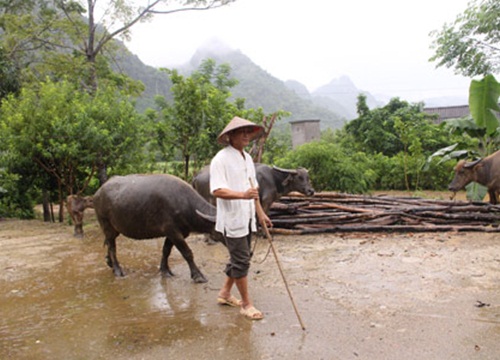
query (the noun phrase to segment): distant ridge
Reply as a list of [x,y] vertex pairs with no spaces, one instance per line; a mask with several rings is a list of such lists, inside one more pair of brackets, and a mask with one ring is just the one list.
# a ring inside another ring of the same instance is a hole
[[[381,95],[377,95],[378,99],[368,92],[358,89],[347,75],[333,80],[310,93],[305,85],[293,79],[283,81],[273,76],[253,62],[250,58],[238,50],[233,49],[217,39],[213,39],[198,49],[187,64],[175,67],[182,73],[186,75],[197,69],[202,61],[208,58],[213,58],[218,64],[227,63],[232,67],[232,76],[238,80],[239,84],[232,89],[233,97],[245,98],[247,108],[254,108],[262,107],[266,113],[271,113],[281,109],[291,112],[291,116],[283,120],[282,123],[299,120],[321,119],[321,129],[339,129],[348,121],[357,118],[356,106],[359,93],[365,94],[367,101],[367,105],[371,108],[379,107],[385,105],[390,99]],[[137,103],[137,107],[141,111],[148,107],[154,107],[154,97],[158,95],[164,96],[168,99],[172,98],[170,91],[171,83],[166,73],[156,68],[145,65],[137,56],[133,54],[122,44],[123,49],[116,61],[115,70],[122,71],[132,78],[144,82],[146,90]],[[467,104],[467,99],[451,98],[436,98],[425,100],[425,105],[429,107]]]

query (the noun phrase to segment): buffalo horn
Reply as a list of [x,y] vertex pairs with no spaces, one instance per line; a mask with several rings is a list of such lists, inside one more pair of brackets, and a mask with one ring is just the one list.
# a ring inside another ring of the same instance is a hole
[[216,223],[216,216],[212,216],[204,213],[198,210],[196,210],[196,213],[201,217],[204,219],[210,221],[208,222]]
[[274,169],[281,172],[293,174],[297,174],[297,171],[296,170],[284,169],[274,166],[273,165],[273,169]]
[[479,159],[478,159],[474,161],[465,163],[463,167],[466,168],[471,168],[478,164],[481,160],[482,162],[482,158],[481,158]]

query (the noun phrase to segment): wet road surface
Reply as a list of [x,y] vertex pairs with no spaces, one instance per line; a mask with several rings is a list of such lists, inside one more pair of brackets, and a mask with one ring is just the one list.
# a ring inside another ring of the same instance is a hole
[[240,315],[238,309],[216,305],[217,292],[224,279],[223,270],[227,255],[223,245],[207,245],[200,235],[191,236],[188,242],[194,253],[196,262],[210,282],[196,285],[190,279],[188,266],[175,249],[171,255],[171,267],[176,277],[163,279],[158,272],[163,240],[134,241],[123,237],[117,239],[118,257],[127,276],[117,279],[105,264],[101,233],[95,223],[86,224],[84,239],[75,239],[69,225],[0,220],[0,359],[360,359],[500,359],[500,239],[494,234],[475,233],[449,234],[363,234],[304,236],[275,236],[275,244],[286,276],[306,330],[301,329],[272,254],[262,262],[268,249],[265,239],[259,240],[251,269],[250,290],[256,306],[265,313],[265,320],[253,323]]

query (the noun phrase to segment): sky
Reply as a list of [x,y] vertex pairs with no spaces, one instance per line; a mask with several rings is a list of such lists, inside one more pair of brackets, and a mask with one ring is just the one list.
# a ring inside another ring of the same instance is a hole
[[158,15],[150,22],[136,24],[132,29],[131,41],[126,42],[127,47],[147,65],[172,68],[188,62],[198,48],[215,39],[246,55],[257,65],[279,80],[298,80],[311,91],[341,76],[348,76],[358,89],[410,101],[420,101],[426,98],[444,96],[467,98],[470,79],[454,74],[453,69],[441,68],[436,69],[436,63],[428,61],[432,55],[430,31],[441,29],[445,23],[450,23],[467,8],[468,0],[260,0],[237,0],[228,6],[210,10]]

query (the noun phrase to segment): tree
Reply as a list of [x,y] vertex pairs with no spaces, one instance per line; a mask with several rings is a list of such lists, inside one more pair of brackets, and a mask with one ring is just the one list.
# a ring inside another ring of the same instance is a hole
[[110,0],[103,2],[96,0],[64,0],[58,1],[34,0],[21,0],[9,4],[0,15],[0,25],[4,31],[3,41],[5,48],[9,50],[12,59],[23,67],[29,64],[42,64],[43,76],[47,76],[47,71],[57,74],[72,74],[81,80],[80,85],[85,86],[90,91],[95,91],[98,86],[99,77],[110,73],[107,64],[113,55],[114,39],[130,39],[130,30],[137,23],[150,20],[154,15],[191,11],[210,10],[229,4],[235,0],[186,0],[182,1],[154,0],[145,3],[132,0]]
[[157,104],[161,106],[161,118],[158,129],[158,136],[161,148],[167,149],[167,142],[175,144],[183,160],[183,177],[188,180],[190,170],[190,162],[193,156],[202,162],[213,155],[217,148],[216,138],[227,122],[229,117],[236,112],[236,106],[228,101],[230,95],[229,88],[233,87],[237,82],[230,78],[230,67],[226,63],[216,67],[215,60],[208,59],[203,61],[198,70],[188,77],[184,77],[175,70],[162,69],[170,74],[170,78],[172,82],[173,104],[170,104],[163,99],[157,100]]
[[[345,129],[348,135],[352,136],[355,144],[358,150],[373,154],[381,153],[387,156],[394,156],[398,153],[405,150],[405,146],[409,145],[408,141],[405,143],[402,137],[402,129],[412,129],[420,134],[427,132],[435,131],[435,128],[430,121],[433,117],[422,111],[422,104],[411,104],[398,98],[391,99],[389,103],[383,107],[369,110],[365,103],[366,97],[358,96],[358,109],[360,116],[345,125]],[[441,146],[435,143],[436,137],[421,137],[422,147],[427,151],[433,151]],[[395,125],[398,120],[404,123],[397,126]]]
[[93,95],[81,90],[76,86],[66,81],[54,82],[48,80],[35,86],[23,88],[18,97],[11,95],[4,99],[1,106],[0,128],[1,138],[7,152],[13,157],[31,163],[33,167],[41,169],[51,177],[57,185],[60,208],[59,220],[63,219],[63,201],[66,195],[83,192],[92,178],[99,164],[103,162],[115,168],[115,171],[126,166],[130,167],[140,162],[143,139],[139,116],[130,102],[113,87],[102,87]]
[[429,61],[438,61],[437,67],[444,66],[448,68],[455,68],[455,72],[468,77],[481,76],[498,73],[500,69],[500,27],[498,22],[500,18],[500,2],[496,0],[472,0],[463,14],[458,15],[455,21],[450,24],[444,24],[441,30],[431,32],[430,36],[435,38],[430,47],[436,51]]
[[[228,4],[235,0],[186,0],[182,1],[156,0],[145,3],[132,0],[109,0],[102,3],[96,0],[63,0],[59,1],[35,0],[11,1],[0,14],[0,26],[3,31],[2,42],[12,62],[18,65],[18,69],[22,69],[25,81],[35,82],[48,76],[54,80],[69,79],[91,94],[95,93],[100,86],[118,86],[123,90],[127,90],[129,95],[138,96],[143,90],[143,85],[123,75],[113,73],[109,65],[118,44],[112,40],[119,38],[127,39],[133,26],[139,22],[148,20],[157,14],[171,14],[176,12],[214,9]],[[102,185],[107,179],[107,168],[110,164],[100,163],[98,167],[98,177]]]
[[0,100],[6,96],[11,93],[17,93],[20,88],[20,82],[19,71],[13,63],[7,57],[4,49],[0,47]]

